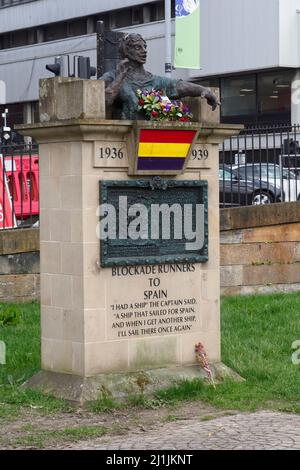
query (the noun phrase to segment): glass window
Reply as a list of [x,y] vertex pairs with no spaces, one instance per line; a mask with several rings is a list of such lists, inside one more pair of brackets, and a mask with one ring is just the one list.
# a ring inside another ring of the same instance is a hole
[[68,35],[72,37],[76,36],[85,35],[87,32],[87,22],[86,18],[83,18],[69,22],[68,27]]
[[171,17],[174,18],[175,18],[176,14],[175,16],[175,0],[171,0]]
[[154,21],[159,21],[164,19],[164,2],[162,1],[160,1],[150,5],[151,11],[151,21],[156,22]]
[[11,33],[7,33],[7,34],[2,35],[1,46],[2,49],[6,49],[12,47],[11,37]]
[[67,23],[65,22],[60,22],[62,23],[57,23],[49,25],[44,28],[44,39],[46,42],[61,39],[67,37]]
[[11,47],[18,47],[23,46],[27,44],[27,30],[20,30],[22,31],[17,31],[11,34]]
[[263,114],[266,113],[286,113],[290,111],[291,107],[291,87],[292,73],[288,71],[289,72],[277,72],[269,74],[258,75],[258,105],[259,113]]
[[37,43],[37,30],[35,29],[29,29],[27,33],[27,43],[28,45]]
[[23,124],[24,122],[24,105],[25,104],[22,103],[18,104],[14,104],[4,105],[0,106],[0,112],[2,113],[7,109],[8,109],[7,120],[7,125],[12,128],[16,124]]
[[256,80],[255,75],[250,75],[246,76],[243,76],[231,78],[225,78],[221,79],[221,92],[222,106],[221,108],[222,116],[236,116],[247,115],[256,113]]
[[198,83],[203,86],[206,87],[213,87],[220,88],[220,79],[218,78],[212,78],[208,79],[204,79],[199,81]]
[[124,10],[120,10],[111,14],[111,16],[112,26],[116,28],[120,28],[124,27],[129,26],[132,24],[132,11],[131,9],[128,9]]
[[142,24],[143,22],[143,8],[139,7],[135,7],[137,8],[132,8],[132,24]]
[[234,174],[227,170],[219,169],[219,180],[225,180],[230,181],[235,178]]
[[[279,166],[277,165],[267,164],[269,165],[262,165],[261,168],[262,177],[267,177],[270,179],[280,179],[281,177],[281,171]],[[282,177],[285,179],[295,179],[295,175],[293,172],[286,169],[282,169]]]
[[36,123],[40,122],[39,113],[39,102],[37,101],[35,102],[33,102],[33,112],[34,122]]
[[260,174],[260,169],[258,166],[249,164],[251,165],[241,166],[239,166],[236,170],[237,173],[241,179],[248,180],[254,178],[258,178]]
[[[281,171],[279,166],[275,164],[270,163],[268,164],[256,164],[252,165],[250,164],[246,166],[242,166],[237,169],[239,176],[243,179],[249,179],[252,177],[264,180],[272,180],[270,179],[279,180],[281,177]],[[291,171],[286,169],[282,169],[282,177],[286,179],[295,179],[295,174]]]

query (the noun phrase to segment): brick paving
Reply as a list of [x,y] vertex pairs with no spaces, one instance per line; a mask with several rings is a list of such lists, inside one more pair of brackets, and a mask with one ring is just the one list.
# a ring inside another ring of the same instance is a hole
[[222,417],[208,421],[203,421],[194,419],[169,423],[148,431],[132,433],[128,435],[105,437],[68,447],[69,448],[84,450],[211,450],[245,450],[300,449],[300,415],[296,415],[276,412],[261,411],[249,414],[243,413]]

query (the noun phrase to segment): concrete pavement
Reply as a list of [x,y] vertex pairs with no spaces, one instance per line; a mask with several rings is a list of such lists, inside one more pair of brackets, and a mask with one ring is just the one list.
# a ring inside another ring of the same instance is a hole
[[254,413],[241,413],[230,416],[225,416],[207,421],[196,419],[168,423],[148,432],[140,432],[119,436],[105,437],[72,446],[67,448],[86,450],[210,450],[257,450],[300,449],[300,415],[266,411],[261,411]]

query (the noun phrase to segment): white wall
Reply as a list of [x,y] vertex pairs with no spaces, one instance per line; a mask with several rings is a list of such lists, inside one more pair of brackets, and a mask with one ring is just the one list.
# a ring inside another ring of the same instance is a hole
[[300,9],[300,0],[279,0],[280,24],[280,66],[287,67],[297,67],[300,65],[299,58],[300,53],[299,36],[299,12],[297,15],[297,9]]
[[[201,57],[202,71],[191,71],[190,77],[214,75],[276,67],[280,64],[279,49],[279,0],[201,0]],[[291,0],[283,0],[283,3],[289,3]]]
[[28,28],[39,25],[85,16],[128,7],[145,3],[149,3],[155,0],[66,0],[41,0],[21,5],[17,5],[9,8],[0,9],[0,24],[2,33],[14,30]]

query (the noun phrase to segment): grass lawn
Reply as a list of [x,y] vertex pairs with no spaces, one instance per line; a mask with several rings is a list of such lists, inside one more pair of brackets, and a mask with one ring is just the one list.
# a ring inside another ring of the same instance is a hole
[[[10,417],[19,411],[20,407],[25,406],[31,407],[49,412],[61,411],[65,410],[69,407],[64,401],[45,396],[37,391],[20,389],[20,385],[27,379],[40,369],[40,308],[37,302],[16,305],[14,304],[9,304],[10,310],[15,311],[20,315],[20,320],[17,325],[5,326],[0,326],[0,341],[4,342],[6,346],[6,365],[0,365],[0,417]],[[7,304],[0,304],[0,311],[6,308]]]
[[[131,405],[164,404],[187,400],[202,400],[221,408],[245,410],[266,409],[300,412],[300,365],[292,364],[292,343],[296,340],[300,340],[300,291],[299,293],[258,296],[224,298],[222,302],[222,361],[247,380],[243,383],[227,381],[217,387],[217,390],[198,381],[182,383],[165,391],[157,392],[153,400],[131,398]],[[0,365],[0,417],[9,417],[25,406],[39,409],[47,414],[67,410],[68,406],[66,402],[45,396],[39,392],[20,389],[20,384],[40,368],[40,327],[38,302],[15,306],[20,312],[20,324],[13,326],[0,326],[0,341],[6,342],[7,356],[7,365]],[[101,402],[93,410],[102,412]]]
[[280,294],[264,296],[255,296],[223,298],[221,306],[222,334],[222,361],[241,375],[246,381],[242,383],[227,381],[217,387],[216,391],[211,387],[205,387],[198,383],[188,383],[157,394],[160,398],[175,396],[185,399],[184,387],[188,388],[185,392],[196,399],[200,399],[222,408],[235,409],[247,411],[259,409],[273,409],[300,413],[300,365],[294,365],[292,361],[292,343],[296,340],[300,340],[300,292],[289,294]]

